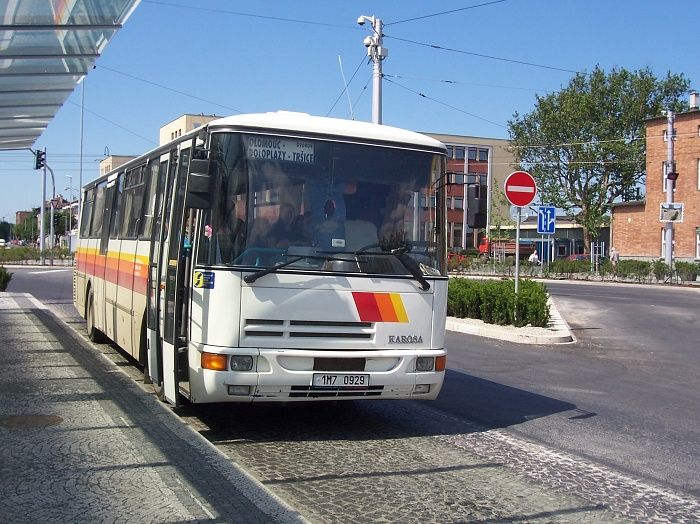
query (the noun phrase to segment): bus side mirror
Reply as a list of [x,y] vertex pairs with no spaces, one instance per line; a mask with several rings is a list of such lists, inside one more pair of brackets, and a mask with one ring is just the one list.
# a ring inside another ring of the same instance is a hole
[[186,207],[196,209],[211,209],[212,205],[211,189],[213,178],[210,173],[211,161],[204,159],[192,159],[190,162],[187,184]]

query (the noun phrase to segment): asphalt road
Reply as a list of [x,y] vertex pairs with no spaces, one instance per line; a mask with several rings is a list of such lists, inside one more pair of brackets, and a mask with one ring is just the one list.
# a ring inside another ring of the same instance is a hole
[[[505,427],[553,447],[589,457],[622,471],[626,471],[700,496],[700,362],[697,357],[699,347],[697,335],[700,324],[700,289],[689,289],[643,286],[551,282],[547,286],[577,339],[575,344],[548,347],[513,344],[463,335],[450,335],[448,339],[450,376],[438,402],[442,408],[479,421],[492,427]],[[458,382],[470,392],[466,395],[454,389]]]
[[[657,517],[680,521],[700,515],[700,400],[696,339],[700,294],[698,290],[563,283],[548,284],[561,312],[578,339],[574,344],[547,347],[513,344],[461,334],[448,334],[449,368],[443,393],[435,403],[389,402],[260,407],[200,406],[179,409],[180,416],[287,501],[319,522],[342,522],[348,519],[372,521],[454,521],[475,518],[534,520],[612,521],[620,516],[652,522]],[[76,316],[71,303],[70,271],[22,268],[17,270],[8,290],[30,292],[63,315]],[[574,498],[552,500],[551,487]],[[441,503],[427,507],[421,503],[421,494]],[[479,508],[472,507],[475,500],[483,502]]]

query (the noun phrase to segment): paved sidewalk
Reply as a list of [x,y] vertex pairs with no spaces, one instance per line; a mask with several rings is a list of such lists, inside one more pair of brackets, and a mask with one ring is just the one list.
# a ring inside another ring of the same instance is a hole
[[159,522],[209,521],[220,522],[304,522],[301,517],[179,419],[153,396],[145,392],[110,361],[30,295],[21,293],[0,293],[0,478],[0,522],[96,522],[100,521]]

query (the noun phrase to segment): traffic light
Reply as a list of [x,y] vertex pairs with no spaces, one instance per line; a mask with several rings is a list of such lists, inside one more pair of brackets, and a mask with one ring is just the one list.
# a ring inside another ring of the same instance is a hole
[[35,169],[41,169],[45,167],[46,163],[46,152],[44,151],[37,150],[35,153]]

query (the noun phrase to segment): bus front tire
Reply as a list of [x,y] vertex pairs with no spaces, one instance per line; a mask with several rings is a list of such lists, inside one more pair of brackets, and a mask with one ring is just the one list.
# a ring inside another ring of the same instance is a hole
[[95,326],[94,305],[94,300],[92,291],[90,291],[87,299],[86,316],[86,326],[88,337],[93,343],[102,343],[106,341],[105,335]]

